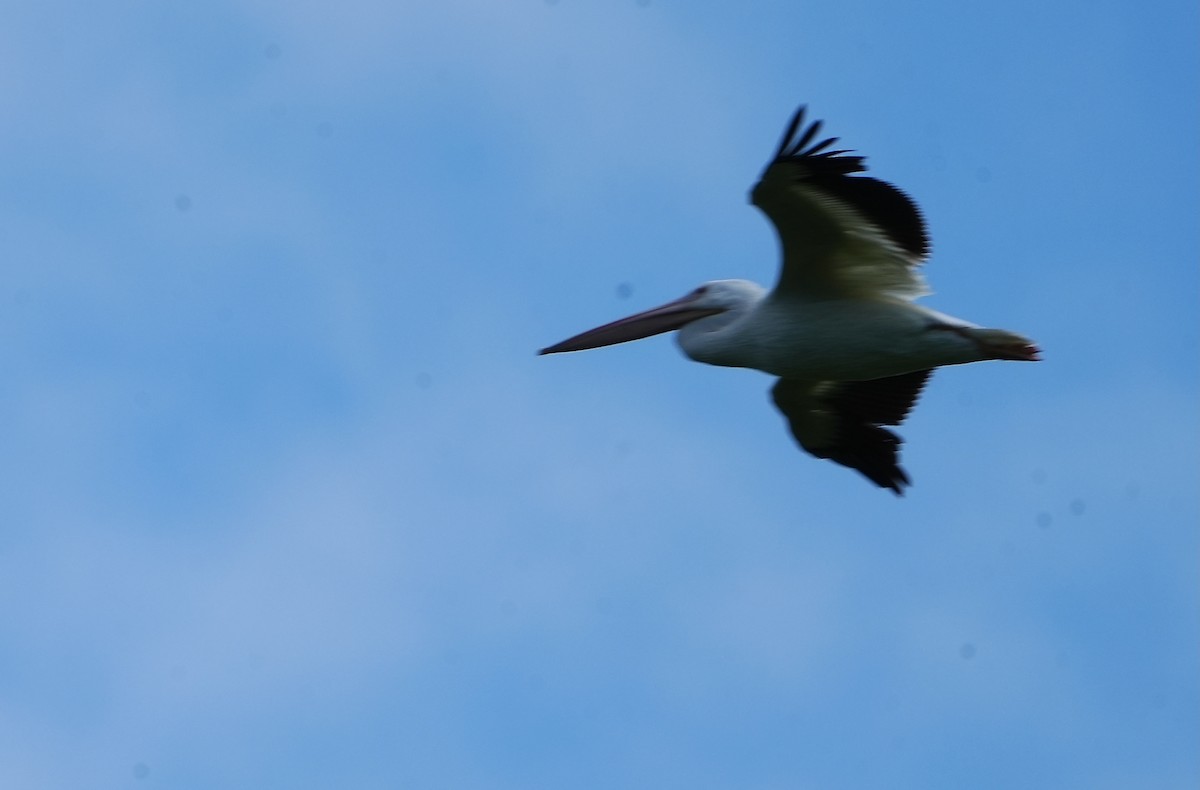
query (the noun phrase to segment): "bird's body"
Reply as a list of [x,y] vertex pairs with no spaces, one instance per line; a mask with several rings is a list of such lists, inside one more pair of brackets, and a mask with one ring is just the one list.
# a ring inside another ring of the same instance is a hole
[[744,302],[726,312],[692,321],[679,329],[676,338],[681,349],[691,360],[719,366],[753,368],[785,379],[858,381],[881,378],[946,365],[979,361],[985,358],[978,344],[960,333],[979,329],[973,325],[898,298],[815,300],[770,294],[752,282],[735,280],[709,282],[707,289],[726,289],[738,296],[744,295]]
[[678,329],[677,341],[688,358],[716,366],[754,368],[780,378],[771,393],[799,444],[811,454],[857,469],[874,482],[899,494],[910,481],[898,464],[899,437],[882,426],[899,424],[905,418],[934,367],[994,359],[1035,361],[1040,353],[1030,340],[1005,330],[986,328],[924,308],[913,300],[929,292],[917,269],[929,250],[923,221],[913,201],[889,183],[854,174],[866,169],[862,158],[845,151],[825,151],[837,138],[813,144],[820,121],[801,131],[804,108],[800,108],[750,197],[775,225],[784,250],[779,283],[771,292],[747,280],[720,280],[704,284],[679,300],[589,331],[542,350],[547,353],[583,350]]

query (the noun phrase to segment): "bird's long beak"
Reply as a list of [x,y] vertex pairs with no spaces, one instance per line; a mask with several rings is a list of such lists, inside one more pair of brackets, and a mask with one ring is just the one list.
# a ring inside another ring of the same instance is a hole
[[577,335],[539,351],[539,355],[584,350],[636,340],[677,329],[694,320],[721,312],[722,308],[696,306],[697,295],[689,295],[661,306],[624,318]]

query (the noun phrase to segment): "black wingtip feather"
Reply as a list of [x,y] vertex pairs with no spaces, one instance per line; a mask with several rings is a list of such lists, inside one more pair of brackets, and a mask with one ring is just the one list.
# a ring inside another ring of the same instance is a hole
[[789,142],[793,137],[796,131],[803,122],[806,109],[806,105],[800,105],[786,129],[774,156],[772,160],[778,160],[783,157],[789,145]]
[[857,471],[881,488],[889,489],[899,496],[904,495],[904,488],[911,485],[908,475],[899,464],[899,453],[903,440],[891,431],[876,425],[845,423],[841,427],[838,446],[826,456],[830,460]]
[[[841,138],[835,137],[829,137],[807,149],[805,156],[812,157],[823,157],[827,158],[834,155],[831,153],[825,153],[824,150],[836,142]],[[863,157],[853,157],[861,160]],[[849,153],[849,151],[844,151],[841,153]]]
[[805,106],[801,105],[789,124],[773,159],[772,163],[784,161],[805,163],[812,167],[814,174],[830,174],[843,175],[854,172],[866,171],[865,157],[851,154],[851,150],[840,150],[823,154],[824,150],[838,141],[839,137],[829,137],[815,144],[811,144],[823,126],[823,121],[819,119],[804,127]]
[[[806,148],[813,138],[816,136],[823,124],[823,120],[817,120],[807,127],[800,139],[791,148],[792,155]],[[819,150],[819,146],[813,150]]]

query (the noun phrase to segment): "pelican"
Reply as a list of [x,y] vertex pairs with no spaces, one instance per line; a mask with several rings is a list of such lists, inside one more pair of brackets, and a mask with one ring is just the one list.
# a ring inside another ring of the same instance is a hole
[[866,172],[865,158],[850,150],[829,150],[839,138],[816,141],[823,121],[804,126],[805,106],[801,106],[792,118],[775,153],[751,191],[750,200],[773,223],[782,247],[782,267],[773,291],[741,279],[709,281],[673,302],[592,329],[540,350],[539,354],[572,352],[626,342],[674,330],[681,350],[692,360],[718,366],[758,369],[778,378],[770,394],[801,449],[858,471],[875,484],[900,496],[912,481],[899,463],[900,437],[885,427],[903,423],[935,367],[987,360],[1038,361],[1041,353],[1031,340],[1006,330],[982,327],[914,303],[929,291],[918,269],[929,253],[925,223],[913,200],[893,185],[858,173]]

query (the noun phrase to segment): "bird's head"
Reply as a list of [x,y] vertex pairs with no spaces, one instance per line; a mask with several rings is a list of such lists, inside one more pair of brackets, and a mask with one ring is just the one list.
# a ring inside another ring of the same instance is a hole
[[587,331],[541,350],[539,355],[584,350],[631,341],[678,329],[696,320],[723,313],[737,312],[761,299],[764,290],[755,283],[743,280],[718,280],[703,284],[681,298],[660,306]]

